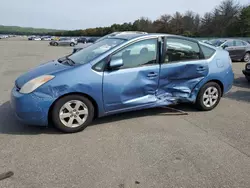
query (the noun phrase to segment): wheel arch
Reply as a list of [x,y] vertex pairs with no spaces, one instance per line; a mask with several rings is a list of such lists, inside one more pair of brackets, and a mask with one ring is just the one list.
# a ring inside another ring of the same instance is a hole
[[241,60],[242,61],[243,61],[246,54],[249,53],[250,55],[250,50],[246,50]]
[[51,122],[51,114],[53,113],[51,113],[57,101],[66,96],[73,95],[78,95],[83,96],[89,99],[93,105],[94,107],[94,118],[98,117],[99,113],[99,110],[97,102],[89,95],[85,93],[77,92],[70,92],[72,93],[67,93],[61,96],[54,101],[50,107],[48,113],[48,122]]
[[222,82],[220,80],[216,79],[211,79],[213,80],[209,80],[202,85],[203,86],[208,83],[213,82],[217,83],[220,87],[221,89],[221,98],[223,96],[224,90],[224,86]]

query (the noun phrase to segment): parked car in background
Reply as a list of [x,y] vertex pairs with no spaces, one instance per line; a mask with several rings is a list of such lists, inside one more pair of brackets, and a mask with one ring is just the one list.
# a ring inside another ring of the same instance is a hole
[[0,35],[0,39],[5,39],[11,37],[8,35]]
[[61,38],[58,40],[52,40],[49,44],[53,46],[74,46],[78,43],[77,42],[75,39],[71,38]]
[[249,63],[248,62],[245,66],[245,69],[243,70],[242,71],[249,83],[250,81],[250,60]]
[[88,38],[87,41],[89,43],[93,43],[98,40],[98,37],[90,37],[92,38]]
[[250,61],[250,44],[243,40],[235,39],[214,39],[209,41],[211,45],[213,45],[217,47],[220,47],[228,51],[230,56],[232,60],[238,61],[242,61],[246,62]]
[[44,38],[41,40],[47,41],[51,41],[52,40],[49,36],[48,38]]
[[38,41],[41,41],[41,37],[36,37],[32,40]]
[[42,39],[40,40],[48,41],[52,40],[50,36],[44,36],[40,38]]
[[27,38],[29,39],[27,40],[34,40],[35,37],[36,39],[36,36],[31,36]]
[[83,37],[81,37],[77,39],[77,42],[80,43],[87,43],[87,38]]
[[17,78],[11,94],[11,105],[14,110],[17,117],[26,124],[45,126],[51,121],[59,130],[66,132],[77,132],[82,130],[91,123],[94,118],[123,112],[170,105],[181,103],[194,103],[199,110],[208,111],[214,109],[219,103],[222,96],[230,90],[233,84],[234,76],[232,69],[232,63],[228,52],[224,50],[198,41],[193,39],[175,35],[157,34],[127,34],[104,39],[93,44],[75,53],[59,59],[46,63],[35,68]]
[[[138,34],[147,34],[146,32],[134,31],[125,31],[121,32],[114,32],[109,34],[97,39],[95,42],[98,42],[105,39],[112,37],[124,35],[128,35],[133,34],[131,35]],[[76,48],[73,49],[73,53],[74,53],[92,44],[94,42],[89,42],[89,41],[88,39],[87,44],[80,44],[74,47]]]

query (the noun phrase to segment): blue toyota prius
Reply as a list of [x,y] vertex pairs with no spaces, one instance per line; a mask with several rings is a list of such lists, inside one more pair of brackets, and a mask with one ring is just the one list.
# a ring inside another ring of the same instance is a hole
[[64,132],[77,132],[82,130],[88,126],[94,118],[122,112],[169,105],[180,103],[194,103],[198,109],[205,111],[211,110],[217,106],[222,96],[231,89],[234,77],[231,60],[227,51],[206,44],[193,39],[174,35],[158,34],[135,34],[131,33],[108,38],[97,42],[73,54],[42,64],[19,77],[15,82],[15,86],[12,91],[11,96],[11,104],[18,119],[26,124],[45,126],[51,121],[58,129]]

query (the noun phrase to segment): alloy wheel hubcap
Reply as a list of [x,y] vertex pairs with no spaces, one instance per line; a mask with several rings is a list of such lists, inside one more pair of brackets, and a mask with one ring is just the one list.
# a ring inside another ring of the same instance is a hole
[[60,110],[59,115],[61,121],[66,127],[75,128],[80,126],[87,120],[88,114],[88,109],[86,105],[81,101],[77,100],[73,100],[66,103],[62,106]]
[[219,97],[219,93],[217,88],[212,86],[213,87],[208,87],[204,93],[203,96],[203,104],[207,107],[209,108],[215,105]]
[[247,53],[244,58],[245,63],[246,62],[250,61],[250,54]]

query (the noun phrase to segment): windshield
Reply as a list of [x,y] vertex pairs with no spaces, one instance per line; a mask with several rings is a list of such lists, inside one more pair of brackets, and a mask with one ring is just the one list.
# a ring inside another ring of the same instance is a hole
[[217,47],[224,43],[226,40],[222,40],[215,39],[211,40],[208,42],[212,45]]
[[117,46],[125,41],[126,40],[120,39],[113,39],[108,38],[101,41],[97,42],[78,51],[67,57],[70,59],[74,62],[78,64],[83,64],[87,63],[92,60],[96,58],[109,50]]
[[108,38],[116,35],[118,33],[116,32],[109,34],[102,37],[95,41],[98,42]]

